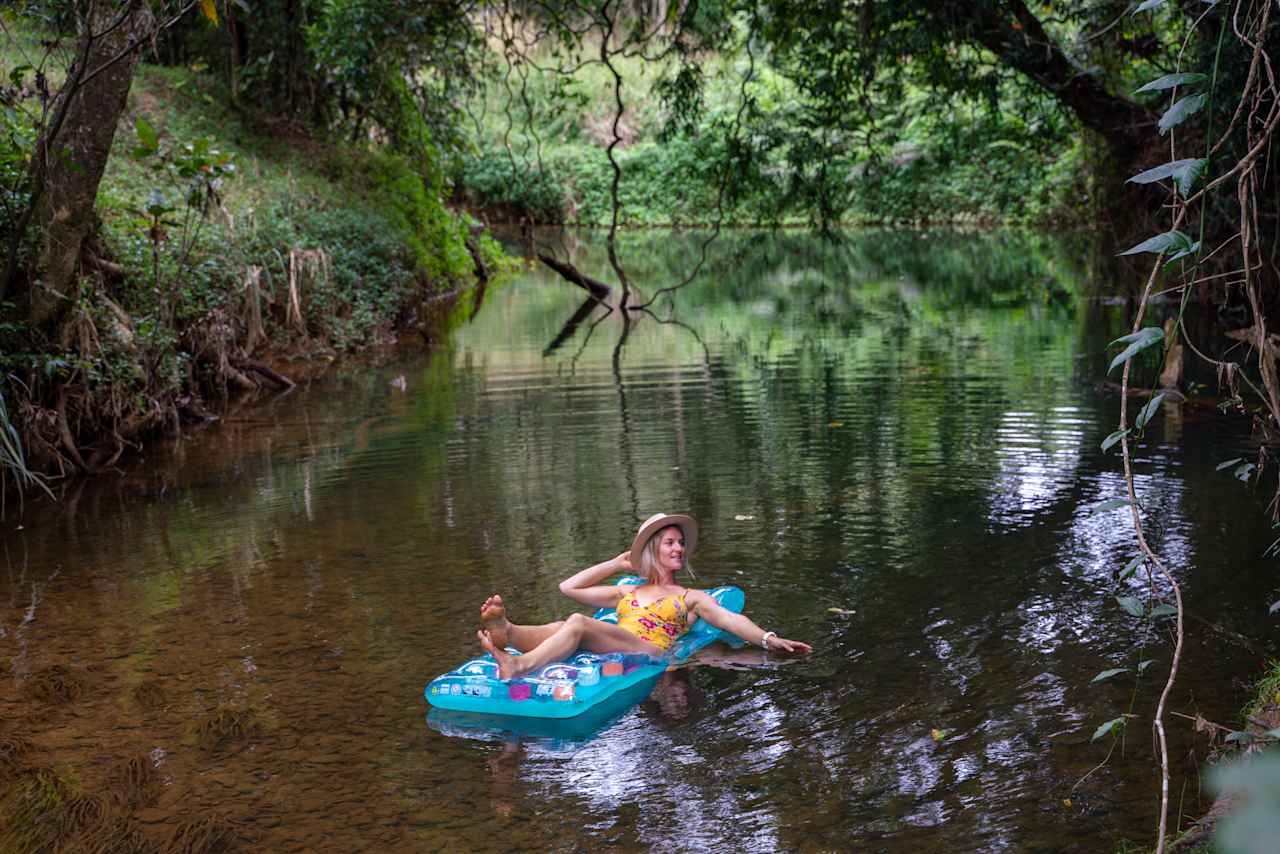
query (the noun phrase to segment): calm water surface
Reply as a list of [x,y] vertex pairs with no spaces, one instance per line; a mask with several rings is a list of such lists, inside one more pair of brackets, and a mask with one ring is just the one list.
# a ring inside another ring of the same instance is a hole
[[[1094,390],[1123,311],[1093,302],[1081,252],[1039,236],[858,233],[836,248],[797,235],[725,237],[699,280],[633,323],[581,304],[583,292],[535,270],[459,309],[458,326],[430,358],[357,370],[230,416],[220,428],[154,451],[122,479],[71,486],[57,506],[35,503],[5,520],[0,570],[0,726],[31,741],[26,763],[60,768],[88,792],[107,793],[122,762],[145,756],[164,781],[159,797],[128,812],[156,840],[182,819],[213,816],[235,822],[250,850],[584,850],[604,847],[736,851],[1097,851],[1152,836],[1159,798],[1148,723],[1171,651],[1167,629],[1127,617],[1113,598],[1146,585],[1114,578],[1134,552],[1125,514],[1091,515],[1091,507],[1122,491],[1119,463],[1097,447],[1117,422],[1118,400]],[[472,654],[479,601],[501,591],[518,621],[547,621],[569,612],[557,581],[626,547],[639,520],[658,510],[690,510],[704,525],[695,564],[701,584],[738,583],[757,623],[815,644],[813,656],[788,666],[753,652],[676,673],[654,696],[588,739],[446,736],[427,724],[423,684]],[[1272,582],[1264,499],[1214,466],[1250,450],[1248,429],[1202,408],[1166,406],[1139,444],[1138,480],[1158,548],[1169,555],[1200,622],[1192,622],[1173,709],[1234,722],[1260,658],[1204,624],[1212,622],[1276,648],[1258,592]],[[675,282],[697,252],[696,237],[650,233],[628,238],[623,260],[646,291]],[[1172,719],[1175,808],[1196,816],[1206,808],[1188,724]],[[222,709],[251,713],[257,732],[209,751],[197,741],[200,725]],[[84,691],[72,704],[33,700],[33,687],[60,665]],[[1130,709],[1138,716],[1105,765],[1109,741],[1089,741],[1097,725]],[[566,247],[583,267],[605,277],[598,238]],[[1090,685],[1096,672],[1149,659],[1151,670]]]

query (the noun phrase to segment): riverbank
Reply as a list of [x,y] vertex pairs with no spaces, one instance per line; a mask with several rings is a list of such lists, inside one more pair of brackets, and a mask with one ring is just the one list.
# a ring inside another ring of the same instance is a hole
[[[387,148],[324,141],[295,123],[233,107],[215,78],[191,69],[142,65],[136,74],[96,201],[97,237],[84,257],[74,306],[51,327],[30,325],[21,299],[0,304],[0,391],[18,448],[5,454],[6,487],[22,469],[48,479],[100,472],[142,449],[151,438],[215,419],[231,398],[282,388],[343,358],[432,341],[444,307],[512,266],[500,248],[469,216],[444,205],[444,176],[435,161],[415,162]],[[23,36],[5,43],[16,66]]]

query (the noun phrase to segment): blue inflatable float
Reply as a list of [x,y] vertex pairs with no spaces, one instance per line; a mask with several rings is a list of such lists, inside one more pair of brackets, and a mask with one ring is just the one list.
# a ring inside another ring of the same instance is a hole
[[[634,703],[648,694],[640,685],[651,684],[674,662],[681,662],[712,642],[723,641],[739,647],[745,642],[731,634],[700,620],[674,644],[669,658],[655,659],[644,654],[604,653],[578,653],[568,659],[543,666],[515,680],[499,680],[497,661],[489,655],[473,659],[431,681],[423,692],[431,706],[451,711],[495,715],[560,719],[576,717],[622,693]],[[725,586],[707,592],[728,610],[741,613],[746,595],[737,587]],[[594,615],[596,619],[616,623],[617,615],[613,609],[602,609]],[[643,579],[627,577],[617,584],[643,584]]]

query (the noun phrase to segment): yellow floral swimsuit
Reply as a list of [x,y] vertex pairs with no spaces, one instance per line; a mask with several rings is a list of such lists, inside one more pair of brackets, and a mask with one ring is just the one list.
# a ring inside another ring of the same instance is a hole
[[634,590],[624,593],[617,607],[617,625],[643,640],[653,644],[665,652],[688,627],[687,591],[678,595],[664,595],[646,605],[641,604]]

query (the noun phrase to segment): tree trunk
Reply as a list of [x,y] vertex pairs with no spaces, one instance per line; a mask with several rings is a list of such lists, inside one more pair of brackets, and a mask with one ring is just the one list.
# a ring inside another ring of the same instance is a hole
[[997,5],[981,2],[961,3],[973,38],[1009,66],[1033,80],[1074,113],[1083,126],[1097,133],[1106,143],[1114,156],[1131,159],[1152,144],[1156,117],[1142,106],[1108,90],[1097,76],[1078,66],[1045,31],[1040,21],[1021,0],[1007,0]]
[[94,203],[120,116],[124,110],[143,39],[153,20],[147,4],[133,1],[125,5],[98,0],[91,5],[76,62],[67,77],[69,83],[55,101],[52,113],[63,120],[51,124],[35,150],[43,162],[43,180],[33,187],[36,198],[33,221],[42,237],[30,302],[30,322],[39,327],[65,307],[74,294],[82,247],[94,224]]

